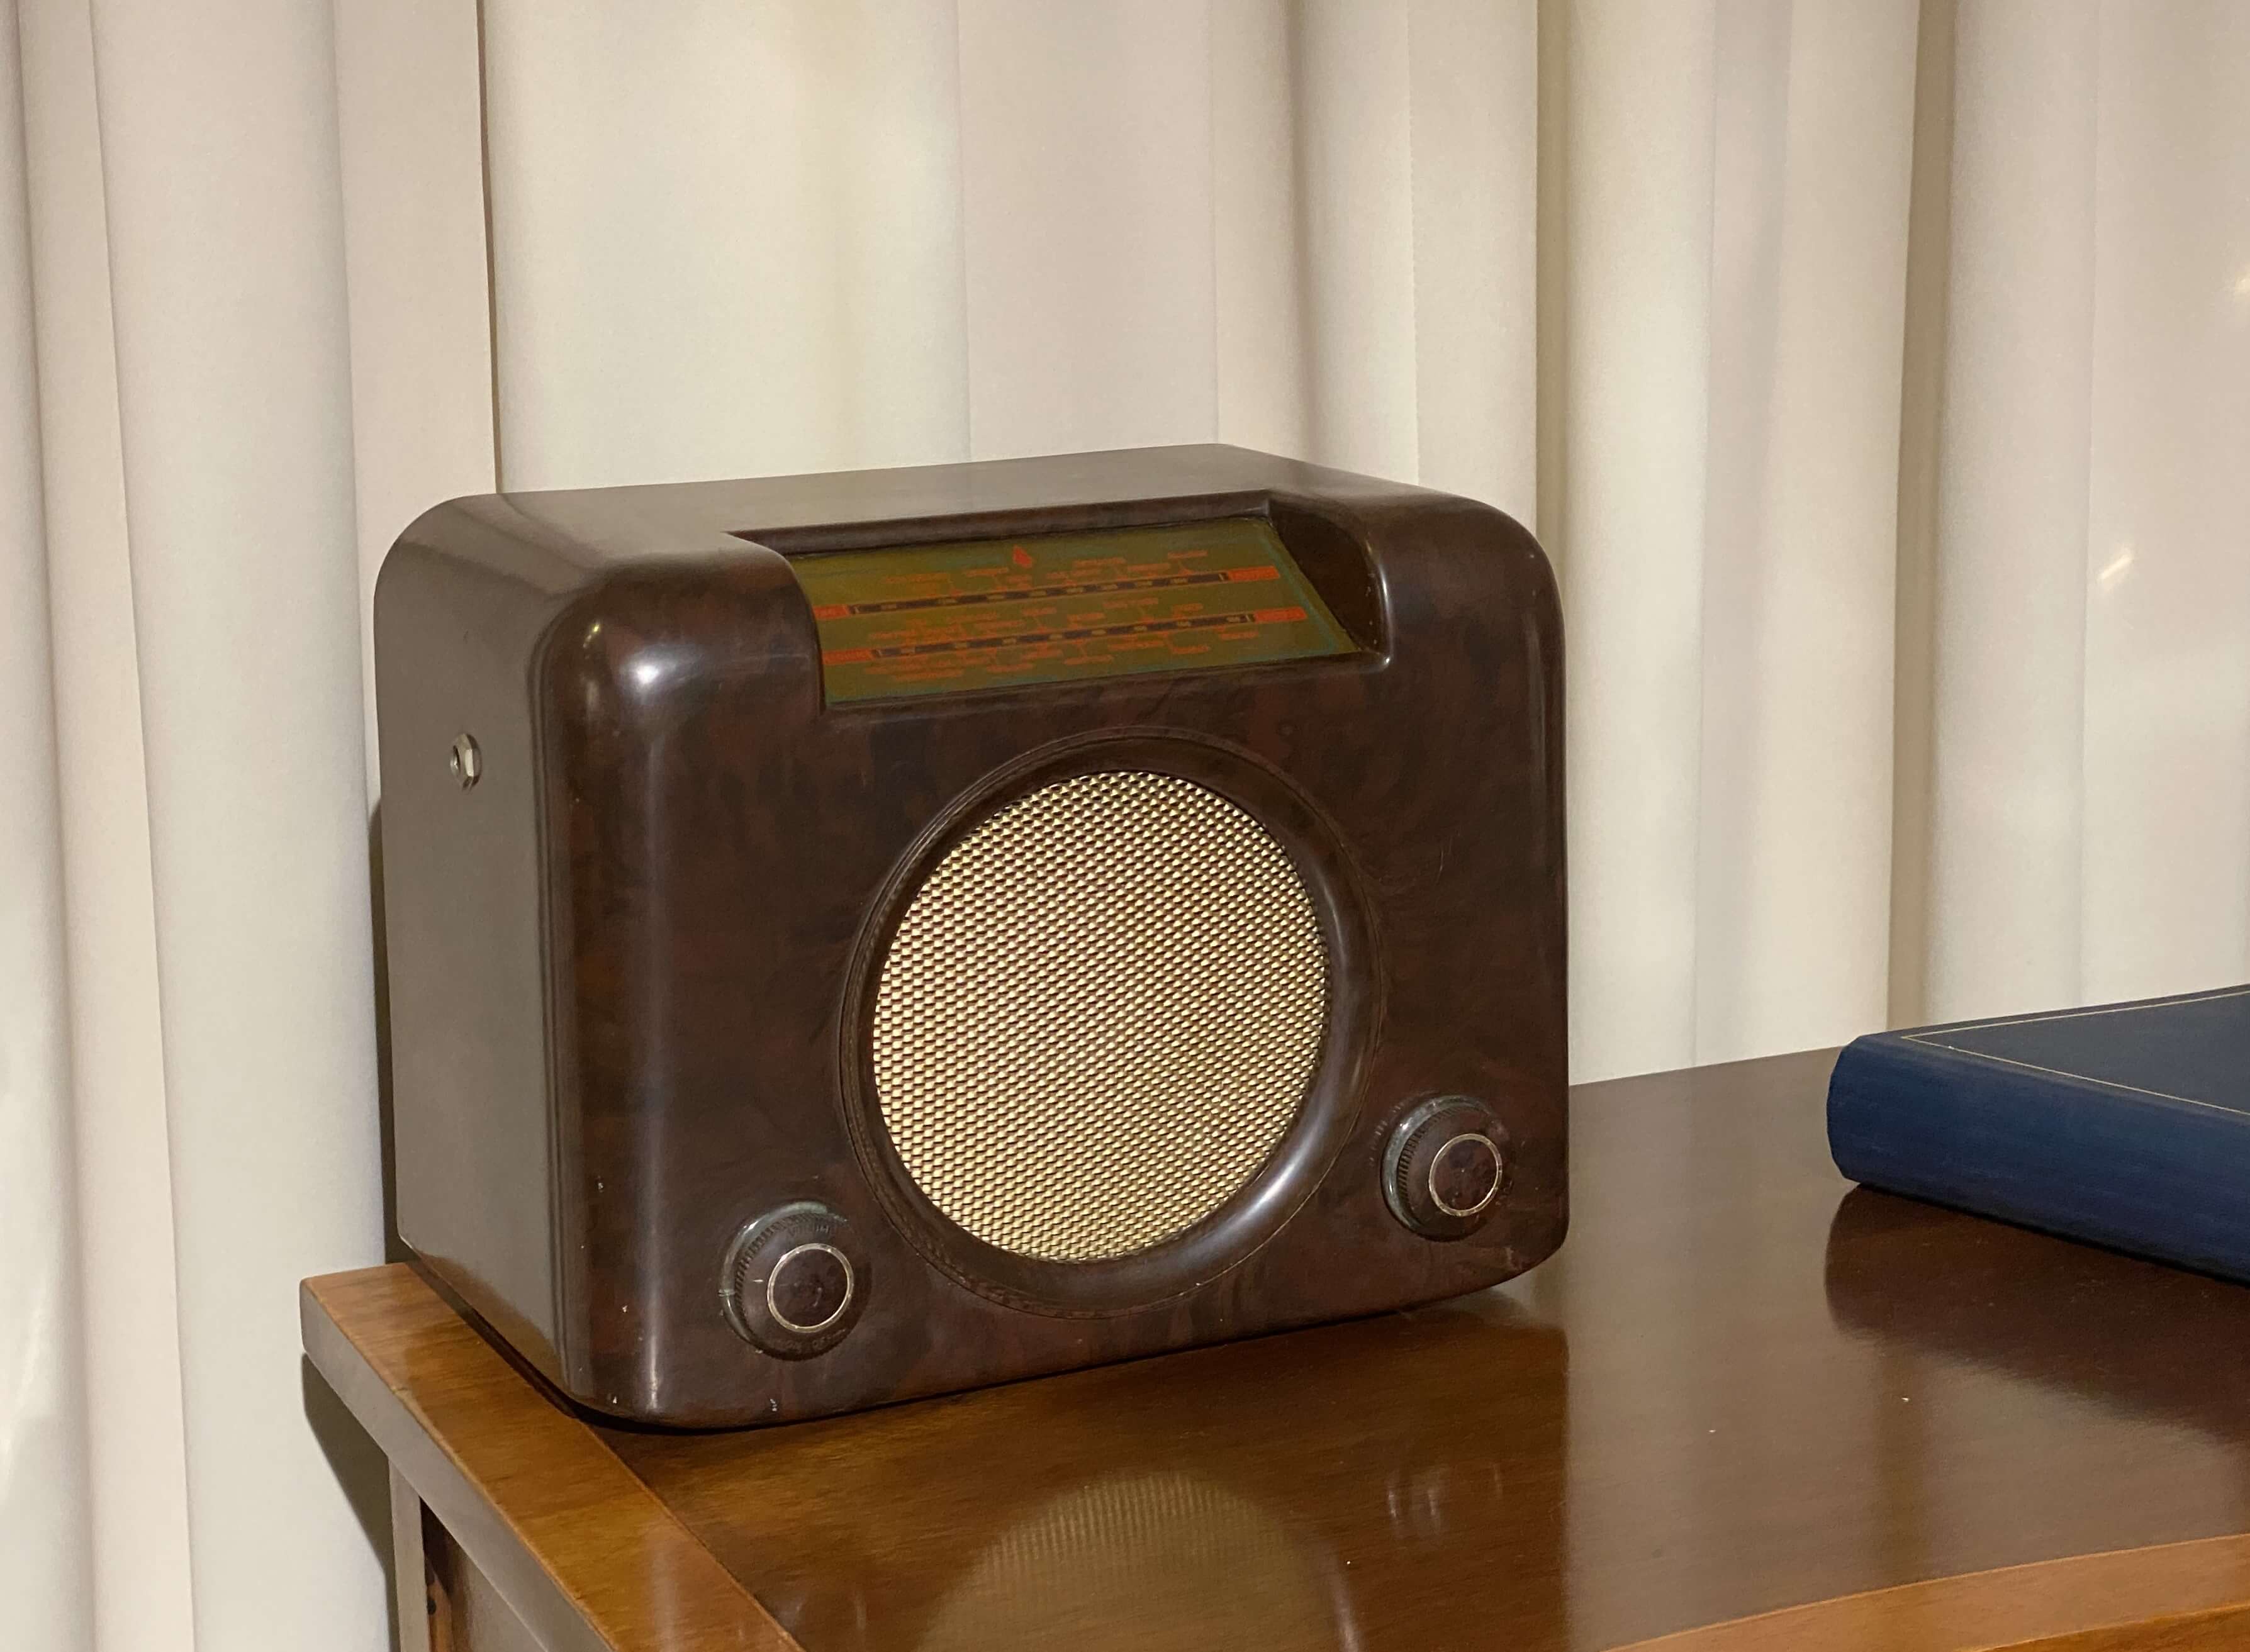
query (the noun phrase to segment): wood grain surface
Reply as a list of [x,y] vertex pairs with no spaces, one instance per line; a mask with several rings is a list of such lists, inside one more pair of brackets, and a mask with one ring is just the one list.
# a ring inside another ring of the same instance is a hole
[[669,1652],[777,1652],[791,1641],[566,1404],[500,1353],[408,1267],[400,1264],[307,1281],[300,1311],[307,1356],[389,1456],[392,1466],[548,1652],[590,1652],[606,1648]]
[[2101,1647],[2250,1646],[2250,1537],[2225,1537],[2026,1565],[1983,1573],[1907,1584],[1639,1642],[1620,1652],[1803,1652],[1803,1649],[2049,1649],[2051,1652],[2091,1652]]
[[977,1648],[1499,1648],[1757,1652],[1784,1648],[2090,1652],[2250,1646],[2250,1290],[1880,1194],[1851,1192],[1826,1160],[1820,1108],[1830,1057],[1815,1054],[1582,1088],[1572,1098],[1573,1235],[1557,1258],[1511,1284],[1446,1305],[787,1428],[727,1435],[640,1431],[590,1422],[535,1385],[404,1267],[309,1282],[305,1314],[311,1354],[509,1607],[549,1645],[643,1649],[799,1644],[813,1652]]

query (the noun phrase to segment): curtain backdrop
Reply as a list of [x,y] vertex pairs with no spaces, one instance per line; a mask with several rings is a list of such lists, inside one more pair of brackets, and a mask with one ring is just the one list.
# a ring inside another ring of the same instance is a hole
[[1876,1027],[2250,979],[2250,7],[2226,0],[811,0],[558,5],[544,1],[0,0],[0,1586],[15,1645],[120,1652],[384,1645],[381,1466],[297,1353],[295,1281],[383,1256],[367,598],[383,547],[420,507],[446,495],[1225,439],[1472,493],[1534,523],[1562,572],[1568,630],[1573,1067],[1580,1079],[1834,1043]]

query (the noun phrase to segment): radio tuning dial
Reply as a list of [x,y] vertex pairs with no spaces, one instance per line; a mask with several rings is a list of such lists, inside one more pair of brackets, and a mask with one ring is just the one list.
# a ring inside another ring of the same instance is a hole
[[736,1332],[762,1351],[781,1358],[807,1358],[832,1348],[849,1332],[864,1308],[870,1280],[868,1261],[846,1219],[821,1204],[804,1201],[778,1207],[744,1226],[729,1246],[721,1266],[721,1298],[724,1313]]
[[1384,1159],[1384,1192],[1391,1211],[1405,1226],[1425,1237],[1442,1240],[1462,1238],[1480,1229],[1497,1210],[1511,1170],[1508,1133],[1488,1107],[1467,1097],[1450,1096],[1428,1099],[1410,1109],[1392,1129]]

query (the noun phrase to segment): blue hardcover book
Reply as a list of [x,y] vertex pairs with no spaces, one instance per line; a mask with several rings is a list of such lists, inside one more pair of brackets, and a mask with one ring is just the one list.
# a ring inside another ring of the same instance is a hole
[[2250,1279],[2250,986],[2171,998],[1869,1036],[1855,1041],[1840,1054],[1829,1085],[1828,1126],[1832,1157],[1844,1175],[1867,1185],[2241,1279]]

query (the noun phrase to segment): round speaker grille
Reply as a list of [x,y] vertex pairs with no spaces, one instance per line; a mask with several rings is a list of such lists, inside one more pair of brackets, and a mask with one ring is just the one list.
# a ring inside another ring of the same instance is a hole
[[873,1077],[882,1122],[908,1174],[937,1209],[975,1237],[1016,1255],[1073,1263],[1120,1257],[1159,1243],[1216,1210],[1257,1173],[1295,1119],[1318,1062],[1327,1016],[1328,955],[1313,901],[1289,857],[1249,814],[1210,789],[1167,774],[1094,773],[1051,783],[999,810],[948,852],[913,896],[880,970],[873,1013]]

